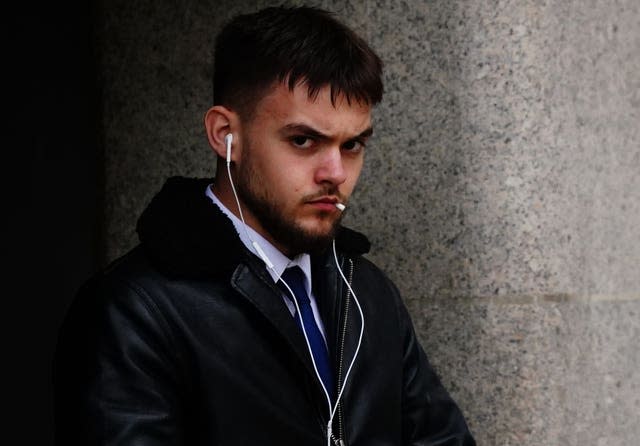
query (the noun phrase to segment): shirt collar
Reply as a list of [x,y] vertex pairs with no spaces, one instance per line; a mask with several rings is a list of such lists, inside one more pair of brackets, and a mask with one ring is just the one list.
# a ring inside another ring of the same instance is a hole
[[267,240],[252,228],[246,225],[227,208],[218,198],[213,192],[211,185],[206,188],[206,196],[209,197],[232,222],[239,237],[242,242],[251,252],[256,252],[252,245],[252,241],[256,241],[263,250],[273,265],[273,269],[267,267],[266,269],[276,284],[280,279],[280,277],[286,268],[293,266],[299,266],[303,271],[305,278],[305,287],[308,295],[311,296],[311,264],[310,255],[306,253],[300,254],[291,260],[281,252]]

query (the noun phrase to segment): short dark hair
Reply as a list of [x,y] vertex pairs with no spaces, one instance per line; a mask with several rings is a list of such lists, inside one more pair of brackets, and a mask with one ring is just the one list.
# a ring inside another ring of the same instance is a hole
[[315,97],[320,89],[326,86],[331,87],[331,99],[334,104],[337,97],[342,94],[349,103],[353,100],[373,106],[381,101],[383,92],[381,60],[363,39],[345,25],[336,20],[330,12],[314,7],[280,7],[266,8],[255,13],[236,16],[222,30],[216,39],[213,82],[214,104],[227,106],[242,114],[251,115],[253,106],[259,101],[274,82],[286,82],[291,90],[304,81],[310,97]]

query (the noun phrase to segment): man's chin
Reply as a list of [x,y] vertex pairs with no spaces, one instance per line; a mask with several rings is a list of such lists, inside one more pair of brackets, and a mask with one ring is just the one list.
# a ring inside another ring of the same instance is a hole
[[289,233],[285,244],[290,250],[296,254],[303,253],[318,254],[323,252],[330,247],[338,228],[338,221],[335,221],[333,224],[320,227],[316,226],[309,228],[299,226],[294,230]]

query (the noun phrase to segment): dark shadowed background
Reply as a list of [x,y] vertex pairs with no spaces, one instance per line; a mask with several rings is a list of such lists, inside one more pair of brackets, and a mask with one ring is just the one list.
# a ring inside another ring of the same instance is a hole
[[3,236],[4,240],[3,333],[3,365],[5,380],[3,403],[9,414],[5,438],[20,444],[45,445],[52,443],[51,361],[59,325],[67,306],[78,287],[98,266],[104,253],[101,231],[103,224],[103,162],[99,120],[100,91],[96,72],[93,39],[93,7],[87,2],[30,3],[4,10],[5,32],[3,58],[4,107],[3,114],[8,135],[3,144]]

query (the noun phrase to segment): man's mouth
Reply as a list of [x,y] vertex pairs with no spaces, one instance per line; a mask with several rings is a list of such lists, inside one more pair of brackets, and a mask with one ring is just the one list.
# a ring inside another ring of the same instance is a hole
[[335,204],[342,202],[335,196],[324,196],[318,198],[307,201],[307,205],[308,204],[320,210],[327,211],[337,211],[338,209]]

